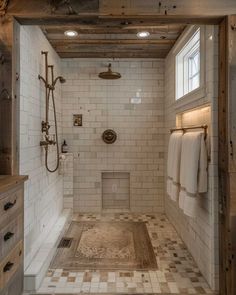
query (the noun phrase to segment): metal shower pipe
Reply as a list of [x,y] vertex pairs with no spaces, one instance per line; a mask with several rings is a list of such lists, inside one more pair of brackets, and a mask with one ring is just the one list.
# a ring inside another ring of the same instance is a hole
[[[41,129],[43,134],[45,131],[45,140],[41,141],[40,142],[40,146],[44,146],[45,148],[45,163],[46,169],[50,172],[54,172],[58,169],[59,165],[59,149],[58,136],[57,123],[56,110],[55,99],[54,95],[55,85],[59,79],[60,83],[64,83],[65,79],[61,76],[59,76],[54,79],[54,66],[48,64],[48,52],[44,51],[40,52],[45,56],[45,78],[44,78],[40,75],[37,77],[44,83],[45,87],[46,104],[45,111],[45,121],[42,121],[42,127]],[[57,161],[56,166],[54,169],[50,169],[48,165],[48,153],[49,145],[56,145],[57,155]],[[55,136],[53,136],[52,140],[49,135],[49,127],[50,129],[49,120],[49,106],[50,94],[51,94],[53,106],[54,119],[55,123]],[[48,72],[50,68],[51,72],[51,84],[49,84],[49,76]]]

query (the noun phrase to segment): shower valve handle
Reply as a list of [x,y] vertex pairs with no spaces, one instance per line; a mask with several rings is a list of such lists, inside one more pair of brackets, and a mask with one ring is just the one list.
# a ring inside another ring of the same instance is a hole
[[55,135],[53,135],[53,139],[51,139],[49,135],[45,135],[45,140],[41,141],[40,142],[40,146],[44,146],[47,147],[49,145],[54,145],[56,144]]
[[46,135],[45,138],[49,145],[55,145],[56,143],[55,139],[55,135],[52,136],[52,140],[49,135]]
[[42,121],[41,125],[42,124],[41,132],[42,131],[43,132],[47,132],[49,130],[50,126],[48,122]]

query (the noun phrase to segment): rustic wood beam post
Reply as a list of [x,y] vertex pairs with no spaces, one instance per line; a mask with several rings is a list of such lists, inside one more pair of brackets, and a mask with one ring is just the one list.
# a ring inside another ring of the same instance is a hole
[[235,294],[236,290],[236,264],[235,260],[236,242],[236,155],[235,151],[236,145],[236,116],[235,112],[236,108],[236,28],[236,16],[229,16],[222,21],[220,25],[219,38],[220,45],[219,48],[219,98],[218,103],[219,145],[219,152],[218,154],[219,164],[219,219],[220,273],[220,294],[224,295]]
[[19,167],[18,163],[19,125],[19,101],[20,97],[19,74],[19,56],[20,52],[19,43],[19,38],[20,34],[19,29],[19,25],[13,17],[7,17],[5,14],[0,17],[0,174],[18,174]]

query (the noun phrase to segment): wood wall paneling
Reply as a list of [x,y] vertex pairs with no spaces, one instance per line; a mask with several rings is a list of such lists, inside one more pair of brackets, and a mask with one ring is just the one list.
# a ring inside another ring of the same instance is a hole
[[1,58],[0,67],[0,174],[18,174],[18,159],[17,152],[19,139],[18,141],[19,132],[16,130],[19,126],[18,121],[18,113],[17,108],[19,103],[20,93],[19,84],[16,80],[16,72],[19,71],[19,26],[13,18],[12,17],[0,17],[0,23],[1,27],[0,32],[0,54]]
[[12,160],[12,141],[11,137],[12,131],[12,110],[11,112],[12,104],[12,49],[13,27],[13,23],[11,19],[0,18],[1,25],[0,34],[0,53],[1,57],[0,74],[0,174],[11,174]]

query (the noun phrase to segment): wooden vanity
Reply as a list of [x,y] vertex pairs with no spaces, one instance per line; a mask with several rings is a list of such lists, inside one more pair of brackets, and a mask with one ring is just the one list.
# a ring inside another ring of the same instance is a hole
[[0,295],[21,295],[23,291],[23,262],[24,250],[23,246],[24,244],[24,182],[29,178],[26,176],[11,176],[5,175],[0,177]]

